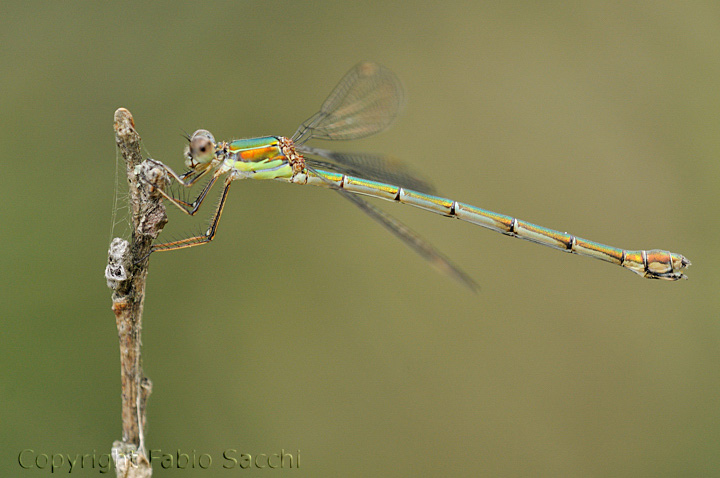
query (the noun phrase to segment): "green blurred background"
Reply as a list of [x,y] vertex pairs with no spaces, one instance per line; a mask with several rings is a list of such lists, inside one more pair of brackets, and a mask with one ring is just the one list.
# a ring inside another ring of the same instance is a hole
[[[618,267],[561,253],[408,207],[379,203],[437,245],[482,285],[477,296],[435,271],[346,201],[326,190],[250,181],[234,185],[217,238],[210,246],[152,257],[143,329],[145,371],[155,384],[149,404],[147,447],[167,453],[208,453],[214,460],[209,470],[155,470],[156,476],[429,476],[720,476],[720,337],[717,270],[720,79],[720,4],[716,1],[594,2],[317,2],[190,3],[5,2],[0,20],[2,183],[2,361],[0,467],[3,476],[37,476],[50,470],[21,469],[17,454],[103,454],[120,435],[119,352],[109,293],[103,275],[111,232],[116,159],[112,119],[116,107],[130,108],[149,154],[181,170],[184,131],[206,128],[222,139],[271,134],[288,135],[317,108],[341,76],[358,60],[375,60],[393,69],[404,82],[409,102],[393,130],[340,148],[389,153],[412,163],[450,197],[622,248],[667,248],[691,258],[690,281],[672,283],[644,280]],[[301,451],[299,470],[223,470],[222,451],[253,454]],[[167,236],[180,236],[199,227],[172,211]],[[120,210],[114,235],[127,234],[126,211]],[[73,470],[79,476],[98,475],[99,469]]]

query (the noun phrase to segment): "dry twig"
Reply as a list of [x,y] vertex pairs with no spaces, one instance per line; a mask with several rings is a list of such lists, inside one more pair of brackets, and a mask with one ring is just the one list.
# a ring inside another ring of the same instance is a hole
[[143,162],[140,146],[141,139],[135,128],[131,113],[127,109],[121,108],[115,112],[114,121],[116,140],[126,164],[133,229],[131,242],[118,238],[114,238],[110,246],[106,276],[109,287],[114,290],[112,298],[120,346],[122,401],[122,440],[114,442],[112,452],[118,477],[136,478],[152,476],[152,469],[146,455],[144,438],[147,430],[146,415],[146,403],[152,389],[152,382],[143,374],[141,355],[142,316],[149,260],[147,259],[153,241],[161,231],[167,221],[164,206],[157,191],[146,182],[139,181],[138,177],[142,175],[148,178],[154,178],[153,183],[161,179],[162,171]]

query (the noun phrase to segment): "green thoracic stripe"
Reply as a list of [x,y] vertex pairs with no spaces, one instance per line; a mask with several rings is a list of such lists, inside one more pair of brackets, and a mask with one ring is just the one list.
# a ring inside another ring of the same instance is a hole
[[229,143],[230,150],[235,151],[241,151],[262,148],[269,146],[276,146],[279,142],[277,137],[271,136],[266,136],[264,137],[241,139],[234,140]]

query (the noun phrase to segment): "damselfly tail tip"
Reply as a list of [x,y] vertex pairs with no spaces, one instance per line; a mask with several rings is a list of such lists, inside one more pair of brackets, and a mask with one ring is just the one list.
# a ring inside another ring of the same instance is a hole
[[681,254],[655,249],[656,250],[641,251],[642,261],[638,261],[632,268],[629,264],[629,258],[631,254],[626,255],[624,264],[622,265],[629,268],[638,274],[647,278],[671,281],[675,281],[688,278],[682,271],[692,264],[686,257]]
[[689,278],[680,271],[692,265],[691,261],[681,254],[676,254],[679,256],[678,261],[673,261],[676,268],[679,275],[678,279],[683,279],[687,280]]
[[[684,256],[680,256],[682,257],[681,261],[682,265],[682,268],[686,268],[692,265],[691,261]],[[684,275],[686,274],[681,274],[682,278],[686,280],[688,279],[688,276]]]

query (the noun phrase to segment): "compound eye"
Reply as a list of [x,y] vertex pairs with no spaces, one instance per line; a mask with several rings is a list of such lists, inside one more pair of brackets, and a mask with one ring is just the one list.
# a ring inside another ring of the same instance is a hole
[[215,141],[212,134],[205,130],[197,130],[192,136],[189,149],[189,156],[197,162],[200,163],[208,163],[213,159],[215,150]]

